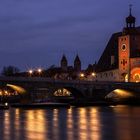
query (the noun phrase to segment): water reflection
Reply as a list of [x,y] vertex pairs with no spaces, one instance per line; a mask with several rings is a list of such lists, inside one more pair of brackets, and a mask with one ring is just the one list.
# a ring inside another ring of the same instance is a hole
[[[139,130],[140,120],[139,122],[140,117],[138,116],[140,116],[139,107],[129,107],[129,108],[126,106],[122,106],[114,108],[114,111],[117,118],[116,121],[116,127],[119,128],[116,132],[117,132],[117,135],[120,135],[122,140],[125,139],[130,140],[134,139],[132,140],[136,139],[134,138],[139,139],[139,137],[135,137],[139,134]],[[136,114],[138,115],[133,115]],[[121,129],[120,127],[121,124]]]
[[96,107],[76,108],[72,108],[68,109],[64,108],[56,109],[46,109],[31,110],[13,109],[0,111],[0,137],[4,140],[64,140],[113,140],[131,140],[131,139],[135,140],[139,139],[139,135],[140,113],[140,108],[136,107],[120,106],[113,107]]
[[99,122],[99,118],[97,108],[95,112],[94,108],[89,110],[90,109],[84,108],[79,108],[78,111],[78,124],[77,124],[79,128],[78,129],[78,134],[79,132],[78,138],[82,140],[92,139],[97,140],[99,140],[100,135],[99,134],[100,129],[99,126],[100,128]]
[[27,139],[33,140],[35,139],[40,140],[38,139],[44,140],[46,138],[45,135],[46,129],[45,116],[45,112],[42,110],[29,110],[31,111],[27,111],[26,114],[25,128],[26,132],[25,130],[25,134],[27,137]]

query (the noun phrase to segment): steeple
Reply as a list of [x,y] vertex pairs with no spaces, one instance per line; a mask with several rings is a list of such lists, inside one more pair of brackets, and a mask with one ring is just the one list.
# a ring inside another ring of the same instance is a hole
[[74,70],[77,71],[81,71],[81,62],[79,57],[78,54],[77,54],[74,61]]
[[63,54],[61,61],[61,66],[62,70],[66,71],[67,69],[67,59],[65,55]]
[[130,16],[126,17],[126,28],[135,28],[135,23],[136,19],[133,15],[132,17],[132,5],[130,3],[129,8],[129,15]]

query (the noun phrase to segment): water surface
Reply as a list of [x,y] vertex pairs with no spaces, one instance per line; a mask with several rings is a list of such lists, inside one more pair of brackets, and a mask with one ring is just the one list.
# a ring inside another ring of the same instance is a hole
[[140,140],[140,107],[120,106],[112,106],[110,107],[83,107],[79,108],[71,107],[70,109],[66,108],[53,109],[35,109],[31,110],[17,109],[12,108],[8,110],[0,110],[0,140]]

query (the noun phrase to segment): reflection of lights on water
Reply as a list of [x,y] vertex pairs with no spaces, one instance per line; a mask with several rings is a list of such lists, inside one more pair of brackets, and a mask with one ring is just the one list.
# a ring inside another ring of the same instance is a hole
[[37,110],[37,114],[34,110],[30,110],[26,112],[26,125],[25,123],[26,127],[26,131],[27,129],[26,134],[28,139],[36,139],[45,140],[46,136],[45,134],[46,130],[46,128],[45,115],[43,110]]
[[[56,121],[54,122],[58,121],[58,109],[54,109],[53,112],[53,121]],[[55,125],[57,125],[56,122]]]
[[79,115],[79,121],[78,126],[79,124],[79,132],[78,130],[79,134],[79,138],[83,140],[87,140],[88,138],[88,121],[86,117],[86,113],[88,113],[85,111],[88,111],[84,108],[79,108],[78,117]]
[[72,112],[72,108],[71,108],[67,110],[67,125],[68,129],[72,129],[73,125]]
[[58,114],[59,116],[59,110],[57,109],[53,109],[53,126],[54,130],[53,128],[53,134],[54,134],[53,138],[57,140],[59,135],[59,123],[58,116],[59,118]]
[[89,110],[86,108],[80,108],[78,114],[79,123],[78,124],[79,128],[78,133],[79,131],[79,138],[83,140],[91,139],[96,140],[100,140],[101,136],[101,127],[99,115],[98,110],[97,108],[89,108]]
[[4,132],[3,130],[4,134],[3,140],[4,139],[8,139],[6,140],[10,139],[10,128],[11,124],[10,117],[10,113],[8,112],[4,112],[4,123],[3,128],[4,126]]
[[100,140],[101,138],[101,125],[98,109],[96,108],[91,108],[90,111],[90,120],[92,121],[89,122],[89,126],[91,129],[93,133],[92,132],[91,139],[96,140]]
[[16,117],[16,121],[14,121],[15,131],[18,133],[15,133],[15,135],[16,139],[20,139],[20,133],[17,131],[21,130],[19,129],[23,127],[22,126],[20,123],[20,118],[21,120],[20,115],[20,109],[15,109],[14,112],[15,113],[14,116]]
[[[134,117],[133,119],[132,115],[133,117],[133,109],[135,109],[128,106],[122,105],[117,105],[116,107],[112,108],[113,111],[116,116],[117,116],[115,120],[115,124],[116,130],[115,128],[116,132],[115,130],[117,136],[121,136],[121,139],[124,140],[130,140],[135,139],[131,132],[133,132],[130,130],[134,130],[134,132],[138,129],[133,129],[133,124],[132,126],[133,122],[132,124],[133,120],[134,120],[135,123]],[[139,129],[139,125],[138,123],[138,127]],[[123,116],[123,120],[122,118]]]
[[16,115],[19,119],[20,111],[19,109],[15,109],[15,117]]
[[73,116],[73,108],[72,107],[68,109],[67,112],[67,121],[66,119],[67,122],[66,123],[68,131],[67,132],[67,139],[69,140],[73,140],[74,138],[74,134],[75,132],[73,130],[74,125]]

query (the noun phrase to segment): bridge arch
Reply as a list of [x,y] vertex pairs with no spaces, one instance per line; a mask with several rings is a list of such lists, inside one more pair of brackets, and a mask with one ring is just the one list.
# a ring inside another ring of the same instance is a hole
[[19,102],[25,98],[26,94],[25,95],[26,91],[23,87],[17,85],[4,83],[3,85],[0,85],[0,101],[1,103],[6,102]]
[[131,91],[124,89],[115,89],[113,90],[105,96],[105,99],[117,101],[126,100],[131,98],[135,98],[135,93]]
[[22,87],[18,85],[8,84],[6,86],[11,88],[16,91],[20,94],[26,93],[26,92],[25,88]]
[[80,98],[84,97],[84,96],[81,91],[76,88],[72,87],[62,87],[55,89],[54,94],[56,94],[58,90],[59,93],[59,90],[63,90],[70,93],[68,93],[69,96],[73,96],[75,98]]

